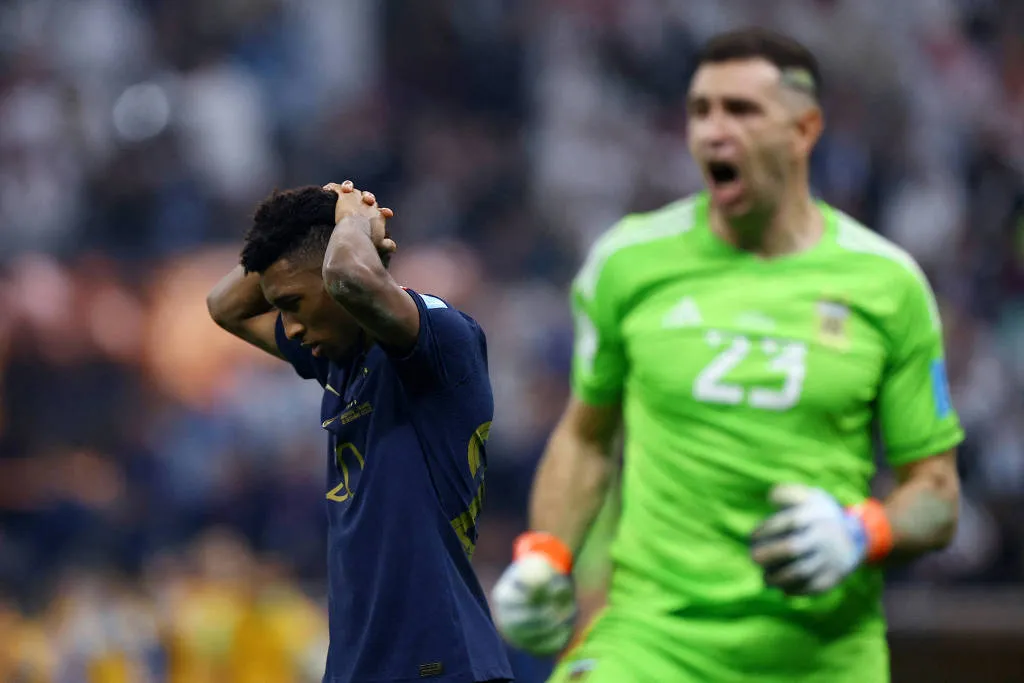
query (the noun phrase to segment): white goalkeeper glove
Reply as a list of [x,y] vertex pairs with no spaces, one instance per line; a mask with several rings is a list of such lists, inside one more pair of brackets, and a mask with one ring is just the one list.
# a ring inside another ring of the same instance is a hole
[[502,574],[492,591],[492,605],[496,626],[507,642],[513,646],[534,655],[543,656],[555,654],[564,648],[572,635],[577,613],[574,587],[571,579],[572,553],[560,540],[547,533],[529,532],[520,536],[515,543],[513,563]]
[[799,484],[781,484],[770,492],[770,501],[781,509],[758,527],[751,537],[753,558],[764,570],[765,584],[779,588],[791,595],[823,593],[834,588],[865,561],[876,562],[888,554],[892,546],[892,532],[881,503],[872,499],[852,508],[843,508],[836,499],[823,490]]

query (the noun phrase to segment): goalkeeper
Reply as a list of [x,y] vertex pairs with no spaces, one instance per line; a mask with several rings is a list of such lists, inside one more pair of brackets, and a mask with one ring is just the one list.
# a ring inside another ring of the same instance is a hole
[[[755,29],[715,37],[703,49],[688,94],[688,144],[706,179],[707,191],[649,214],[628,216],[597,243],[574,283],[573,302],[577,322],[572,398],[551,438],[536,478],[531,505],[531,530],[516,542],[513,562],[493,589],[494,616],[508,642],[539,655],[563,649],[573,629],[575,606],[570,579],[574,558],[608,487],[613,439],[623,424],[625,440],[621,519],[611,551],[613,570],[606,609],[558,666],[551,680],[596,683],[727,683],[753,680],[769,683],[884,683],[890,677],[881,598],[885,562],[911,559],[949,544],[957,524],[959,486],[954,452],[964,435],[949,400],[938,312],[930,286],[909,254],[809,194],[808,160],[823,128],[818,63],[804,47],[782,36]],[[877,424],[899,484],[884,502],[868,497],[874,469],[873,427]]]

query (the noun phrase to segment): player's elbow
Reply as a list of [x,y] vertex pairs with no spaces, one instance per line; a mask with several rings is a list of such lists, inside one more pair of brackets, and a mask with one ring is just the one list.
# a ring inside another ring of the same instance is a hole
[[206,297],[206,303],[208,312],[212,320],[219,326],[226,329],[230,327],[231,322],[230,307],[228,306],[224,296],[219,287],[215,287]]
[[250,316],[231,291],[225,289],[218,285],[207,296],[206,301],[208,313],[213,321],[221,328],[236,335],[238,331],[245,323],[246,319]]
[[591,454],[601,459],[608,459],[612,451],[612,444],[618,432],[621,412],[618,405],[600,406],[592,406],[572,398],[552,435],[552,441],[560,442],[563,446],[562,451],[566,452]]

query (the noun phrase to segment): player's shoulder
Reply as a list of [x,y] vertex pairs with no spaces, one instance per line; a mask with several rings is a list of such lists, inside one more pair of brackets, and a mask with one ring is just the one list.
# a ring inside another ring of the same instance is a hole
[[591,249],[590,256],[606,259],[613,255],[628,253],[640,247],[689,232],[696,224],[701,195],[693,195],[672,202],[652,211],[628,214],[599,237]]
[[422,315],[428,316],[432,325],[440,325],[447,328],[464,328],[477,336],[484,337],[483,329],[474,318],[465,312],[455,307],[445,299],[435,294],[422,293],[409,287],[402,287],[406,292],[417,301]]
[[834,208],[829,207],[835,216],[836,226],[836,244],[844,253],[844,257],[863,259],[865,266],[869,267],[879,275],[905,286],[914,287],[928,286],[926,276],[917,261],[907,250],[848,215]]
[[419,292],[409,287],[401,287],[411,296],[419,301],[426,310],[453,310],[447,301],[438,296]]
[[603,233],[591,246],[577,278],[577,284],[584,292],[593,290],[604,271],[627,261],[635,268],[642,266],[646,259],[664,258],[664,252],[658,248],[662,241],[676,238],[691,231],[698,221],[701,195],[693,195],[672,202],[660,208],[647,212],[629,214]]
[[886,292],[900,300],[915,299],[924,302],[933,321],[938,321],[938,306],[926,275],[917,261],[907,250],[844,213],[830,207],[836,217],[836,243],[844,253],[844,258],[854,258],[863,259],[865,267],[871,272],[873,281],[883,286]]

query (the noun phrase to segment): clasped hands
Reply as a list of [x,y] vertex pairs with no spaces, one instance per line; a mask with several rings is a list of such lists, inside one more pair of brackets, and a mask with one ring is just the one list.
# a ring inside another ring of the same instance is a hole
[[384,263],[387,264],[391,256],[397,249],[397,244],[391,237],[387,227],[387,221],[394,217],[394,212],[389,208],[378,206],[375,195],[371,192],[358,190],[350,180],[339,183],[328,183],[322,189],[335,192],[338,197],[335,207],[334,220],[336,225],[346,218],[352,216],[360,216],[367,219],[366,232]]

